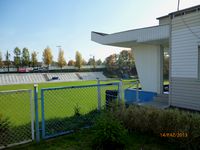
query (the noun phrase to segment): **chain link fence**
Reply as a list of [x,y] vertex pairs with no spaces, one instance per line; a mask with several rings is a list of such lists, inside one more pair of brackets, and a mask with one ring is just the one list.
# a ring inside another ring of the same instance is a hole
[[15,145],[28,142],[32,140],[34,140],[34,131],[33,133],[34,125],[33,119],[34,117],[33,106],[32,95],[32,91],[30,90],[17,90],[15,91],[0,91],[0,149],[14,145]]
[[[114,101],[118,102],[118,100],[124,100],[124,90],[128,88],[137,88],[136,82],[132,81],[108,82],[102,82],[101,84],[99,79],[97,83],[93,85],[75,86],[49,88],[41,89],[38,95],[38,89],[34,87],[34,100],[32,99],[33,95],[32,90],[1,91],[0,94],[0,149],[14,145],[25,143],[34,140],[34,135],[36,135],[36,141],[39,142],[41,133],[43,139],[53,137],[71,132],[73,132],[82,128],[87,128],[92,126],[101,109],[105,108],[106,109],[110,109],[110,103]],[[35,129],[34,126],[34,117],[35,119]]]
[[[91,126],[94,122],[99,113],[99,110],[106,106],[106,102],[118,99],[119,83],[112,83],[108,84],[101,84],[82,86],[76,86],[66,87],[52,88],[42,89],[41,92],[42,117],[42,135],[43,139],[44,139],[64,134],[77,130],[81,128],[87,128]],[[115,94],[109,93],[109,91],[115,91]]]

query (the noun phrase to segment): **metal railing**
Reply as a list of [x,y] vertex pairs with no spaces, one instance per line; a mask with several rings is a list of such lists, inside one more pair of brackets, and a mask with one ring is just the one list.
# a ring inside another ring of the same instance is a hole
[[129,88],[137,90],[136,91],[136,100],[138,103],[139,99],[139,92],[140,84],[139,80],[124,80],[126,81],[121,80],[120,83],[121,81],[121,86],[123,91],[121,92],[123,95],[124,98],[124,90],[128,89]]

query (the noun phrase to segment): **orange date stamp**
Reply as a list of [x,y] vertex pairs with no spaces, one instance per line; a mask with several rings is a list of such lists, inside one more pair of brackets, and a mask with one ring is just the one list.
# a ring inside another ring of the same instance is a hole
[[171,138],[187,138],[188,137],[188,133],[186,132],[162,132],[161,134],[160,132],[160,137]]

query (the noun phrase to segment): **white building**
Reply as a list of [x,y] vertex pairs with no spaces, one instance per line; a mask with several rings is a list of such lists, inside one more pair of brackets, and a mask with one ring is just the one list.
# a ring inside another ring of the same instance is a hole
[[169,105],[179,107],[185,108],[189,109],[200,110],[200,5],[190,8],[174,12],[162,17],[158,18],[159,22],[158,26],[144,28],[109,34],[94,32],[91,33],[91,40],[101,44],[114,46],[121,47],[127,47],[132,49],[135,57],[136,65],[137,70],[141,85],[143,90],[148,91],[156,92],[162,95],[163,83],[163,55],[164,51],[169,51],[170,57],[169,80],[170,84],[169,93]]

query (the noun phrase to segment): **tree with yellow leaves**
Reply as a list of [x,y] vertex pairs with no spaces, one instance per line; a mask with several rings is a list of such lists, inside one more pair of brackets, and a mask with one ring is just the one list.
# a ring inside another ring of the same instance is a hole
[[67,65],[66,64],[66,61],[64,57],[64,52],[61,48],[59,51],[58,58],[58,66],[61,67],[62,70],[63,66]]
[[52,63],[53,57],[52,52],[50,48],[50,47],[47,46],[44,50],[43,53],[43,60],[44,64],[48,66],[49,69],[49,65]]
[[37,52],[35,51],[33,51],[31,55],[31,61],[32,67],[35,67],[38,63],[37,56]]
[[74,60],[69,60],[68,62],[68,66],[74,66],[75,64]]
[[78,67],[80,69],[82,65],[82,56],[80,52],[78,51],[76,51],[76,55],[75,60],[76,58],[75,67]]

